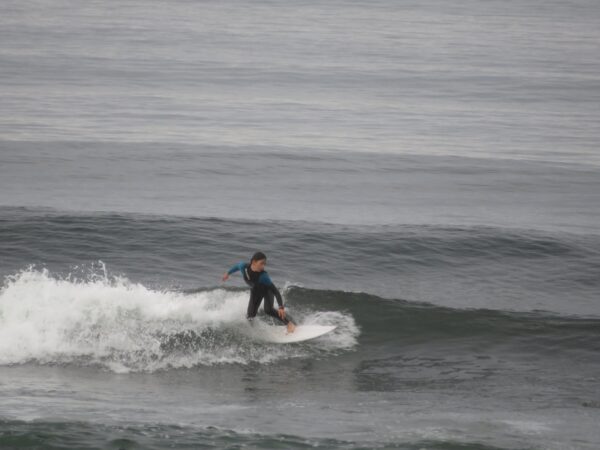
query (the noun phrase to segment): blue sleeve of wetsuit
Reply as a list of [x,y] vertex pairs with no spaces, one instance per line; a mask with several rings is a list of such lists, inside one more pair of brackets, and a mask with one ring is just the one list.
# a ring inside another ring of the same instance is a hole
[[258,282],[265,285],[270,286],[274,284],[270,278],[270,277],[266,271],[264,271],[260,274]]
[[228,274],[230,275],[238,271],[242,271],[244,269],[245,263],[244,261],[240,262],[229,269]]

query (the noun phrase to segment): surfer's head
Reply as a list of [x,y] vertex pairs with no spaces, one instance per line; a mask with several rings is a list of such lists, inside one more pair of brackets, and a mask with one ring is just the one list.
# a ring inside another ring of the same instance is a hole
[[266,259],[267,259],[265,254],[261,252],[257,252],[252,256],[251,261],[251,270],[255,272],[263,272],[266,264]]

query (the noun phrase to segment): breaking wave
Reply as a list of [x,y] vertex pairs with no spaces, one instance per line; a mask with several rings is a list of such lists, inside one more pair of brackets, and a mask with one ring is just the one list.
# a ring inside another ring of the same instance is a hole
[[149,371],[226,363],[248,364],[253,362],[266,363],[282,359],[334,352],[350,348],[356,344],[358,329],[351,314],[310,310],[296,313],[295,318],[301,323],[338,325],[332,334],[314,341],[292,346],[255,342],[247,337],[248,322],[245,318],[248,292],[220,289],[204,290],[190,293],[165,290],[154,290],[123,277],[108,277],[105,272],[81,279],[54,276],[46,270],[38,270],[32,267],[6,278],[4,285],[0,292],[0,365],[24,363],[98,365],[116,372]]

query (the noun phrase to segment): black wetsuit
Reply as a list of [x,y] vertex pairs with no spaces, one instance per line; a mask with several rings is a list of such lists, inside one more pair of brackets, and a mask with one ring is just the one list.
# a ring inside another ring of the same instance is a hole
[[274,300],[276,297],[279,307],[283,307],[283,300],[279,291],[270,278],[266,271],[260,272],[256,272],[252,271],[249,263],[241,262],[231,268],[228,272],[230,275],[240,269],[243,276],[244,280],[251,288],[249,302],[247,312],[247,318],[250,319],[254,318],[263,299],[264,299],[264,312],[287,325],[290,322],[294,322],[286,315],[285,319],[281,319],[277,311],[274,307]]

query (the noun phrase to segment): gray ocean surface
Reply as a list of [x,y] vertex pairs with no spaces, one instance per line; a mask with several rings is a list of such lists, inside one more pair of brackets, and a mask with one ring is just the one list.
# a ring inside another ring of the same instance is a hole
[[[331,1],[4,1],[0,3],[0,331],[0,448],[194,448],[596,449],[600,447],[600,63],[600,3],[591,0]],[[337,325],[335,333],[301,345],[273,345],[250,340],[244,316],[248,294],[239,279],[221,285],[221,273],[260,248],[269,256],[268,270],[299,323]]]

